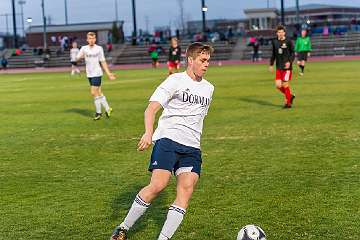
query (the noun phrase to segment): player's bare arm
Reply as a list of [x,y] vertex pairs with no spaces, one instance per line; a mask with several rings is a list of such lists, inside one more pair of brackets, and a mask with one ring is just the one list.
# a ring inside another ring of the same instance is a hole
[[273,65],[271,65],[269,66],[269,70],[272,74],[274,72],[274,68]]
[[272,44],[272,54],[270,59],[270,63],[269,70],[272,74],[274,72],[274,68],[273,66],[275,62],[275,54],[276,50],[273,41]]
[[290,64],[292,64],[290,62],[286,62],[285,64],[285,68],[288,69],[290,68]]
[[158,102],[150,102],[146,110],[144,116],[145,132],[140,140],[138,144],[138,151],[142,151],[148,148],[152,143],[152,137],[154,130],[154,125],[156,114],[161,108],[161,104]]
[[77,57],[76,58],[76,62],[79,62],[86,57],[84,55],[83,53],[79,53]]
[[106,62],[107,61],[103,61],[101,62],[100,62],[102,67],[106,73],[110,80],[114,80],[116,79],[116,75],[111,72],[110,71],[108,66]]

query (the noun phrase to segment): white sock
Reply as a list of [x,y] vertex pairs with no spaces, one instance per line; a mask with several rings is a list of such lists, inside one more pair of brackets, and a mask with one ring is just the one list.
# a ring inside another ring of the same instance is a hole
[[104,110],[108,112],[110,108],[105,96],[103,96],[105,95],[101,96],[101,102],[102,106],[106,109]]
[[99,97],[94,97],[94,101],[96,112],[97,113],[101,113],[101,96],[97,96]]
[[170,239],[174,234],[177,229],[180,225],[183,219],[186,212],[186,210],[182,208],[175,205],[171,205],[168,212],[167,217],[160,234],[158,240],[163,240]]
[[161,233],[160,232],[160,236],[159,234],[158,240],[169,240],[169,238],[168,238]]
[[75,71],[73,69],[71,72],[71,75],[74,75]]
[[135,223],[146,211],[150,205],[150,203],[146,203],[144,200],[143,201],[139,195],[137,195],[125,219],[120,225],[120,227],[125,228],[123,229],[129,230]]

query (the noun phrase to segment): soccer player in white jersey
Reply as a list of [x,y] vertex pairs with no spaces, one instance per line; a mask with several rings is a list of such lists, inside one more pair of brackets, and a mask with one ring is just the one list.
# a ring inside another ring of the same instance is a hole
[[96,110],[94,120],[99,120],[102,116],[102,105],[105,109],[106,117],[110,117],[112,110],[107,101],[101,90],[101,82],[103,73],[102,69],[104,69],[110,80],[114,80],[116,78],[114,74],[110,72],[110,71],[106,62],[103,49],[102,47],[96,44],[96,34],[90,31],[87,35],[87,39],[88,45],[82,47],[80,50],[76,60],[79,61],[82,59],[85,59],[86,69],[87,76],[91,87],[91,94],[94,98],[94,102]]
[[[145,212],[151,203],[168,184],[172,173],[177,177],[176,199],[169,208],[166,220],[159,235],[158,240],[166,240],[171,238],[181,223],[200,175],[202,162],[200,146],[200,139],[203,127],[203,120],[207,114],[214,90],[214,86],[203,78],[209,65],[210,56],[213,51],[211,46],[200,43],[193,43],[186,50],[187,68],[185,72],[172,74],[157,88],[149,100],[149,104],[145,112],[145,132],[138,144],[138,150],[142,151],[148,148],[155,141],[148,170],[152,172],[150,183],[140,190],[123,222],[115,228],[110,240],[127,240],[127,232]],[[163,107],[163,112],[159,119],[157,129],[153,132],[156,113]]]
[[70,55],[71,69],[71,75],[73,76],[75,73],[80,74],[80,70],[77,65],[77,59],[76,59],[78,55],[80,50],[79,49],[76,42],[73,42],[72,45],[72,47],[70,51]]

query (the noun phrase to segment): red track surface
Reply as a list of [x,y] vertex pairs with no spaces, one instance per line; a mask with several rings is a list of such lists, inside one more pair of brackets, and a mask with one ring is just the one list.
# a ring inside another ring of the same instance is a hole
[[[34,68],[16,69],[0,70],[0,74],[5,74],[28,73],[40,73],[67,72],[71,71],[70,65],[69,67],[65,67],[43,68]],[[319,62],[340,61],[349,61],[360,60],[360,56],[331,56],[327,57],[311,57],[308,62]],[[235,60],[215,61],[211,63],[214,65],[233,65],[256,64],[268,64],[269,60],[265,59],[255,63],[249,60]],[[152,68],[150,63],[148,64],[134,64],[118,65],[114,65],[110,67],[113,70],[141,69]],[[160,64],[160,67],[165,67],[167,64]]]

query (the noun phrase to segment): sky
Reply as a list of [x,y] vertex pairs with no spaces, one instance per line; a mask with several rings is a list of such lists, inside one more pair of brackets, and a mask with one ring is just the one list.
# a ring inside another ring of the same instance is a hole
[[[162,26],[171,25],[175,27],[180,24],[179,2],[183,1],[184,9],[184,16],[185,20],[200,20],[202,16],[201,13],[201,0],[136,0],[136,11],[138,29],[153,31],[155,26]],[[125,22],[124,29],[126,34],[130,33],[132,29],[132,9],[131,0],[67,0],[68,10],[68,17],[69,23],[91,22],[104,21],[111,21],[115,20],[115,1],[118,1],[118,11],[119,19]],[[243,10],[250,8],[263,8],[268,6],[280,8],[280,0],[205,0],[208,10],[207,15],[207,19],[229,18],[234,19],[244,18]],[[45,0],[45,16],[51,16],[51,24],[65,24],[65,15],[64,0]],[[33,20],[32,25],[42,25],[41,14],[41,0],[24,0],[27,2],[23,5],[24,19],[31,17]],[[6,32],[8,26],[10,32],[12,32],[12,18],[8,17],[8,24],[6,24],[6,18],[4,14],[11,14],[11,0],[0,0],[0,32]],[[360,0],[299,0],[300,5],[314,3],[353,6],[360,7]],[[19,15],[17,18],[17,23],[20,33],[22,26],[21,21],[19,0],[15,0],[16,4],[16,10]],[[285,7],[291,7],[295,6],[295,0],[285,0]],[[25,20],[25,29],[29,26]]]

